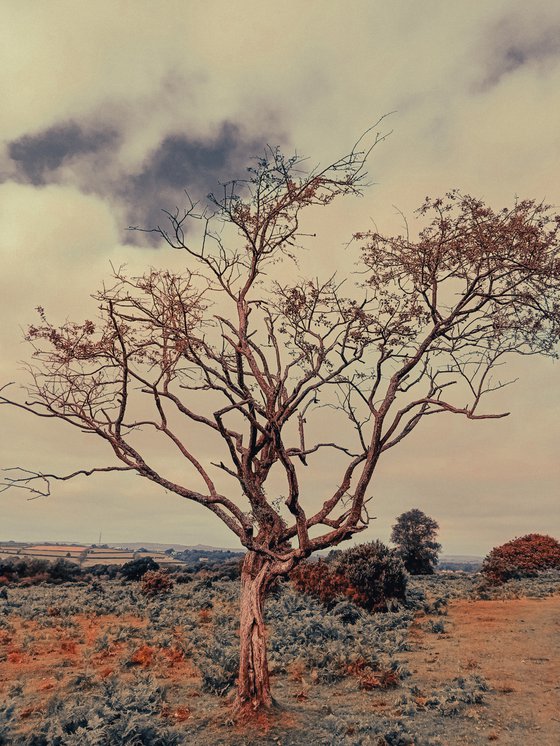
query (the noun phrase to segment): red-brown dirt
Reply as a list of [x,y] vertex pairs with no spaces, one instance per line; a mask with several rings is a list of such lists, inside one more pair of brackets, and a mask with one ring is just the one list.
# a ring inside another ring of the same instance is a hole
[[[118,616],[112,615],[94,616],[76,615],[71,618],[76,627],[68,629],[64,625],[42,628],[36,622],[12,617],[13,633],[0,631],[0,651],[5,652],[5,658],[0,664],[0,697],[4,694],[8,686],[17,681],[38,692],[55,689],[63,689],[68,678],[79,673],[86,673],[104,678],[114,673],[125,676],[121,666],[123,660],[128,660],[132,666],[149,667],[158,677],[168,681],[175,680],[187,681],[198,677],[198,673],[191,662],[185,658],[179,646],[162,648],[149,646],[140,641],[132,645],[112,639],[121,628],[145,628],[146,621],[133,616]],[[112,632],[107,645],[96,645],[110,628]]]
[[496,693],[486,698],[488,705],[480,714],[478,729],[486,732],[488,740],[504,744],[554,746],[560,745],[560,595],[544,599],[530,599],[471,601],[462,600],[451,603],[446,621],[447,635],[426,634],[417,623],[411,630],[412,639],[416,641],[415,650],[406,655],[416,684],[422,689],[429,690],[456,676],[480,674]]

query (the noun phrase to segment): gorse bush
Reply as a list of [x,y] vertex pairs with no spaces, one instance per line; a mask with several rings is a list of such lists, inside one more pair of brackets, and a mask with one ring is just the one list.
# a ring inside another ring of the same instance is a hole
[[395,550],[389,549],[382,541],[377,540],[369,543],[362,544],[342,552],[336,558],[334,562],[335,569],[346,577],[350,583],[365,598],[361,604],[370,611],[385,611],[392,607],[394,601],[404,601],[406,595],[407,575],[404,563]]
[[142,578],[141,592],[147,596],[158,596],[169,592],[173,587],[174,583],[168,572],[164,570],[150,570],[145,573]]
[[344,597],[356,604],[370,611],[387,611],[395,600],[404,601],[406,592],[407,575],[403,562],[395,550],[390,549],[379,540],[339,552],[331,561],[303,562],[291,572],[290,577],[296,589],[318,599],[330,609]]
[[366,601],[366,596],[353,586],[347,576],[341,571],[323,560],[301,562],[290,574],[290,578],[294,586],[298,591],[306,594],[320,601],[329,608],[333,606],[344,597],[363,607]]
[[560,569],[560,544],[557,540],[550,536],[533,533],[517,538],[491,550],[484,560],[481,570],[482,575],[488,580],[494,583],[501,583],[513,578],[530,577],[536,575],[541,571]]

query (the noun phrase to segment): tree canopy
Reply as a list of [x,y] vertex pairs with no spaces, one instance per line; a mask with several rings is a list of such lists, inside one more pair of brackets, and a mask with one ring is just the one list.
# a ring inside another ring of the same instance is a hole
[[408,572],[415,575],[422,574],[433,574],[438,558],[441,545],[435,541],[439,527],[438,523],[433,519],[429,517],[418,508],[414,508],[400,515],[392,529],[391,542],[395,544]]

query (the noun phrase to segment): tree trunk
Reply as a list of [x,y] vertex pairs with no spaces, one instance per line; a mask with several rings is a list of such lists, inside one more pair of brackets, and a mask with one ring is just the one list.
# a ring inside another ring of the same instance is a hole
[[254,712],[272,707],[274,703],[271,693],[266,648],[266,637],[263,613],[265,596],[272,578],[270,562],[254,552],[249,552],[244,559],[241,577],[240,630],[240,661],[235,710]]

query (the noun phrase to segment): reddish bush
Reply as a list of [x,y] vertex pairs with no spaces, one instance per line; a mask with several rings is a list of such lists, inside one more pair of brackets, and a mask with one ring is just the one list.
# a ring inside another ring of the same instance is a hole
[[348,578],[341,571],[334,569],[326,562],[322,560],[310,562],[303,562],[291,571],[290,578],[296,589],[317,599],[328,606],[333,605],[342,598],[347,598],[357,604],[364,605],[365,601],[365,595],[352,585]]
[[359,682],[360,688],[370,691],[374,689],[388,689],[396,687],[399,685],[400,678],[397,672],[390,670],[374,670],[368,662],[362,658],[360,658],[347,666],[347,673],[356,676]]
[[141,589],[142,593],[148,596],[155,596],[169,592],[172,588],[174,584],[173,581],[167,572],[163,570],[150,570],[143,575]]
[[484,560],[480,571],[490,582],[501,583],[510,579],[535,575],[542,571],[550,569],[560,569],[560,543],[550,536],[538,534],[529,534],[510,541],[498,547],[493,548]]

